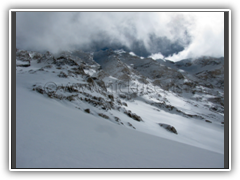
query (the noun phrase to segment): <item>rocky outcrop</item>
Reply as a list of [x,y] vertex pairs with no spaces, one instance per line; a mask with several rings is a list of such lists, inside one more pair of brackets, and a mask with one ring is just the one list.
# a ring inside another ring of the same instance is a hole
[[67,74],[62,71],[61,71],[58,76],[61,78],[67,78],[68,77]]
[[208,98],[209,101],[220,105],[223,106],[224,106],[224,98],[222,97],[217,97],[213,98]]
[[141,117],[134,113],[133,113],[129,110],[125,110],[124,113],[125,114],[127,115],[131,118],[135,120],[140,122],[143,121]]
[[84,71],[84,70],[83,66],[79,66],[76,68],[77,67],[72,68],[72,72],[75,74],[80,75],[86,75]]
[[167,124],[159,123],[160,126],[164,128],[170,132],[175,133],[173,134],[178,134],[177,129],[176,131],[175,127],[172,126]]
[[166,104],[165,102],[161,103],[158,103],[154,102],[156,103],[151,103],[151,105],[152,105],[159,108],[160,109],[164,110],[165,111],[173,114],[177,114],[185,117],[197,119],[203,120],[204,118],[202,116],[189,114],[185,113],[177,108],[171,105]]
[[17,50],[16,55],[16,59],[23,61],[30,61],[32,59],[30,55],[30,52],[28,51],[21,50]]
[[133,129],[137,129],[129,122],[128,123],[127,122],[128,126],[132,127]]
[[108,119],[110,118],[106,115],[102,113],[99,113],[98,115],[106,119]]
[[205,122],[211,123],[213,122],[209,120],[205,120]]
[[[221,88],[216,89],[216,84],[211,82],[212,79],[218,79],[218,82],[224,83],[222,78],[223,68],[219,66],[223,63],[222,62],[207,60],[199,60],[198,62],[186,61],[179,63],[175,63],[168,61],[156,61],[150,58],[141,58],[137,56],[133,56],[128,53],[118,54],[111,50],[104,52],[95,59],[93,53],[85,53],[81,51],[71,52],[65,52],[56,55],[49,52],[43,54],[29,51],[21,51],[17,50],[17,62],[21,62],[22,67],[36,64],[38,62],[36,68],[16,68],[19,72],[35,74],[43,73],[44,75],[51,74],[54,78],[59,77],[58,82],[69,83],[66,85],[58,85],[55,90],[49,92],[44,86],[38,84],[32,88],[33,90],[47,97],[59,100],[71,102],[76,106],[80,106],[79,110],[101,117],[117,124],[127,126],[136,129],[130,122],[143,122],[142,117],[129,110],[133,106],[132,102],[136,104],[140,101],[147,103],[152,106],[159,114],[165,112],[189,118],[202,120],[206,122],[220,125],[223,120],[221,117],[224,112],[224,94]],[[194,110],[191,114],[187,113],[189,109],[179,107],[178,105],[173,104],[171,99],[168,100],[169,95],[179,97],[184,101],[189,98],[190,103]],[[176,128],[170,125],[159,123],[160,127],[178,135]],[[212,114],[216,117],[199,114],[195,109],[203,105],[205,110]],[[205,68],[211,66],[218,66],[209,70],[203,69],[197,73],[190,68],[196,67]],[[125,118],[121,120],[117,117],[113,115],[114,111],[118,113],[123,113]],[[120,84],[116,84],[121,91],[110,91],[111,85],[115,87],[115,82]],[[218,118],[218,124],[213,121]],[[91,109],[84,109],[87,107],[91,107]],[[143,87],[147,84],[147,88]]]

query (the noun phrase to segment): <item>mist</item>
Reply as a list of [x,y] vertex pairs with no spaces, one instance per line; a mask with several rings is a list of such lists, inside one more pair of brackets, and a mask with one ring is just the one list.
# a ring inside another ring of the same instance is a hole
[[114,49],[121,49],[133,52],[138,56],[147,57],[159,57],[177,61],[185,58],[196,57],[206,55],[218,57],[223,56],[224,50],[224,13],[214,12],[124,12],[17,12],[16,19],[16,40],[17,48],[21,49],[39,51],[48,51],[55,53],[62,51],[82,50],[87,51],[96,51],[109,48]]

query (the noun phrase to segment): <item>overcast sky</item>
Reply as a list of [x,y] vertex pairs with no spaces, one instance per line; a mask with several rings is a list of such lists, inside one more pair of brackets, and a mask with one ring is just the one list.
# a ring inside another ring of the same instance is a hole
[[81,49],[87,51],[95,51],[107,48],[120,49],[131,51],[140,56],[158,58],[164,58],[176,61],[186,58],[202,56],[203,55],[219,57],[224,55],[224,12],[17,12],[16,33],[17,48],[21,49],[30,50],[43,51],[48,50],[54,53],[64,50],[68,50]]

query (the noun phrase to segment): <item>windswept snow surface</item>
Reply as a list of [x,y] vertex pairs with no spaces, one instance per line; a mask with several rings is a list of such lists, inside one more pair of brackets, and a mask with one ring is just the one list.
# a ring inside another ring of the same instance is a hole
[[163,138],[150,135],[122,127],[70,107],[66,104],[63,104],[51,99],[45,98],[17,84],[17,116],[16,125],[17,129],[16,150],[16,167],[19,168],[224,168],[224,163],[223,154],[192,146]]
[[[52,81],[58,86],[77,83],[88,85],[92,83],[88,78],[97,72],[101,75],[99,65],[93,61],[89,54],[83,54],[79,50],[78,57],[86,59],[84,64],[81,58],[74,61],[84,65],[84,72],[70,59],[60,56],[53,64],[51,54],[46,54],[47,59],[32,59],[29,67],[16,67],[16,168],[23,168],[224,168],[224,134],[223,115],[215,111],[210,111],[206,105],[211,95],[205,94],[201,95],[202,100],[196,101],[194,96],[201,96],[197,93],[188,98],[189,93],[182,92],[181,96],[170,91],[159,91],[159,94],[153,93],[146,93],[131,99],[120,99],[117,94],[106,94],[88,90],[73,92],[59,90],[57,99],[46,93],[37,92],[36,88]],[[132,77],[131,83],[143,85],[132,78],[140,75],[133,71],[131,65],[124,64],[120,59],[115,59],[119,66],[114,68],[112,60],[107,63],[105,68],[109,74],[113,73],[114,77],[108,74],[105,78],[104,82],[116,80],[122,69]],[[176,127],[177,135],[160,126],[160,123]],[[127,115],[125,115],[130,111],[140,117],[144,121],[139,121]],[[105,109],[101,106],[108,102],[113,103],[112,108]],[[84,112],[86,108],[90,109],[90,113]],[[92,101],[95,99],[102,98],[101,101]],[[90,102],[99,102],[96,106]],[[60,98],[61,93],[66,98]],[[102,86],[100,79],[95,81],[99,82]],[[99,62],[103,59],[100,55]],[[204,121],[208,118],[211,122]],[[115,119],[115,117],[119,117],[119,121]],[[107,118],[98,114],[106,115]],[[148,87],[152,88],[150,82]],[[23,60],[18,60],[20,64]],[[112,95],[112,99],[108,95]]]

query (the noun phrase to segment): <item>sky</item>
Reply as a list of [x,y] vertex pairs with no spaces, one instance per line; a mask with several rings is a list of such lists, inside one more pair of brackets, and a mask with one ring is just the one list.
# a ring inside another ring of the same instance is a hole
[[64,50],[70,50],[97,51],[109,48],[114,49],[121,49],[132,52],[139,56],[146,57],[151,57],[155,59],[164,58],[174,61],[202,56],[222,57],[224,54],[224,12],[17,12],[16,17],[16,43],[18,49],[38,51],[49,51],[53,53],[57,53]]

